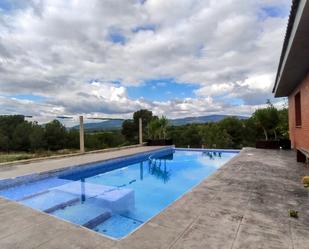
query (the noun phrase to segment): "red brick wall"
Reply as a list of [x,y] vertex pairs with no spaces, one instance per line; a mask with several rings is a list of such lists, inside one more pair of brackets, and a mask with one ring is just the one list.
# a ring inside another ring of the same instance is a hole
[[[289,97],[289,122],[290,138],[292,143],[292,147],[295,149],[300,148],[304,148],[308,150],[309,150],[309,72],[303,81],[293,92]],[[301,98],[301,113],[302,123],[301,127],[296,127],[295,124],[295,108],[294,97],[300,90]]]

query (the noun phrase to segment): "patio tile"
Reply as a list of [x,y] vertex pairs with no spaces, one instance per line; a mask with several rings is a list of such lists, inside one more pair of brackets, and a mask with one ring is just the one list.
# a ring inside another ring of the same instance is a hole
[[233,246],[233,249],[288,249],[292,248],[292,242],[288,234],[277,230],[276,229],[257,226],[255,225],[240,225],[238,233]]
[[97,248],[104,249],[109,249],[115,245],[116,241],[112,240],[92,231],[85,228],[81,227],[70,226],[67,230],[59,234],[52,239],[34,248],[39,249],[58,249],[62,248],[69,249],[93,249]]
[[115,248],[123,249],[127,248],[134,249],[156,249],[169,248],[173,243],[179,237],[181,233],[173,229],[158,225],[152,222],[148,222],[140,229],[136,231],[132,234],[118,243]]
[[291,229],[292,237],[293,241],[294,249],[307,249],[309,244],[309,229],[306,225],[306,227],[300,226],[292,226]]
[[227,232],[226,228],[220,232],[214,233],[210,231],[204,226],[194,225],[190,229],[186,231],[183,235],[171,248],[174,249],[206,249],[204,248],[211,249],[230,249],[234,238],[235,234]]
[[59,234],[64,233],[69,229],[67,225],[60,222],[53,224],[53,226],[50,226],[49,222],[45,222],[35,225],[31,225],[15,233],[0,240],[0,245],[1,249],[13,249],[11,248],[18,249],[18,248],[27,249],[34,248],[47,241],[57,237]]

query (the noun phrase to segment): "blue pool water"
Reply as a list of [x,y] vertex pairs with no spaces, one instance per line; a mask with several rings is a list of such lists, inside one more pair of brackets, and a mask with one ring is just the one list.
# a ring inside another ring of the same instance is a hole
[[182,150],[174,149],[152,154],[145,154],[119,161],[110,161],[109,165],[97,163],[95,167],[88,166],[84,169],[65,171],[55,176],[29,183],[1,190],[0,195],[19,202],[35,209],[46,212],[59,218],[75,223],[117,239],[124,237],[169,205],[204,179],[233,157],[238,152],[231,152],[199,150]]

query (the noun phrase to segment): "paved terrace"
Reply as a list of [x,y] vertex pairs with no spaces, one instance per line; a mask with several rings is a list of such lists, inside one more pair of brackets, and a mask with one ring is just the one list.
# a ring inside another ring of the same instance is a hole
[[[308,190],[304,189],[300,182],[301,177],[309,172],[304,165],[296,163],[293,152],[246,149],[219,170],[135,232],[123,240],[115,241],[89,230],[60,220],[10,201],[0,199],[0,249],[33,248],[41,248],[45,249],[56,248],[118,249],[127,248],[145,249],[168,248],[179,249],[184,248],[219,249],[251,249],[255,248],[276,249],[309,249],[309,203]],[[288,218],[288,209],[295,209],[299,211],[299,219]]]

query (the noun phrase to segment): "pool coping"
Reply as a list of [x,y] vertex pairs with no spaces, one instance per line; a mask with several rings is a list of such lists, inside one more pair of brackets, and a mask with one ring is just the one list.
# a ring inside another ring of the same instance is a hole
[[205,151],[216,152],[233,153],[238,153],[242,150],[240,149],[216,149],[200,148],[188,148],[176,147],[178,148],[174,148],[177,150],[182,151]]

